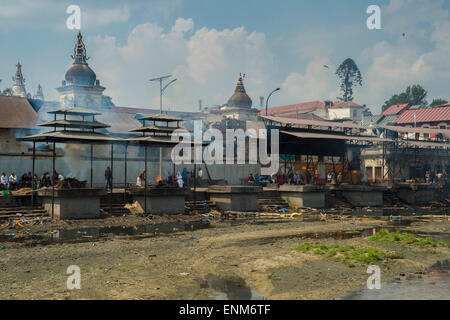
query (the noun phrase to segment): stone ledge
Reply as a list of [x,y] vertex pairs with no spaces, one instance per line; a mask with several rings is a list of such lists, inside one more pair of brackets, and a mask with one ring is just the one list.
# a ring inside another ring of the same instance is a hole
[[[68,198],[91,197],[100,197],[106,195],[107,193],[105,189],[98,188],[66,189],[58,189],[54,188],[54,196],[60,198]],[[52,197],[52,188],[48,188],[46,189],[41,189],[37,191],[37,195],[41,197]]]
[[250,193],[258,193],[262,192],[263,188],[259,186],[209,186],[207,192],[210,193],[222,193],[227,194],[233,193],[231,194],[237,193],[235,194]]

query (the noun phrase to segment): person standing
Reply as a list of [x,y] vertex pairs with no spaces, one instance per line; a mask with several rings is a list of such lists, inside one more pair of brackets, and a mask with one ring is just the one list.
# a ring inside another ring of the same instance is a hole
[[189,170],[188,172],[187,168],[184,168],[182,172],[183,185],[186,185],[186,187],[189,187],[188,183],[189,179]]
[[312,169],[310,168],[308,168],[306,175],[306,181],[308,185],[311,184],[312,180]]
[[339,172],[337,179],[337,184],[340,185],[342,183],[343,179],[343,177],[342,172]]
[[109,165],[105,171],[106,188],[108,190],[109,188],[112,192],[112,172]]
[[202,180],[203,172],[201,168],[199,168],[198,171],[198,185],[201,185]]
[[327,182],[329,185],[332,181],[332,175],[330,171],[327,176]]
[[34,189],[38,189],[40,188],[40,184],[39,179],[37,174],[35,174],[32,181],[32,188]]
[[194,185],[194,182],[196,178],[196,173],[193,167],[190,172],[190,178],[189,185],[192,186]]
[[142,187],[143,185],[143,181],[147,180],[146,179],[146,171],[144,170],[138,175],[136,185],[138,187]]
[[182,175],[178,172],[176,176],[177,182],[179,188],[183,188],[184,184],[184,181]]
[[317,185],[319,184],[319,173],[317,169],[314,174],[314,184]]
[[250,173],[248,177],[248,184],[250,185],[254,185],[255,183],[255,179],[252,173]]
[[53,174],[51,180],[51,184],[56,186],[57,182],[58,184],[59,179],[59,175],[55,169],[53,172]]

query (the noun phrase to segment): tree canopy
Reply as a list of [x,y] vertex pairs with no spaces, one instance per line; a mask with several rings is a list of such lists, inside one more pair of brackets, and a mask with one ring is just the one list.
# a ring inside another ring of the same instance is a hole
[[432,103],[430,105],[431,107],[435,107],[445,105],[449,103],[449,101],[445,99],[441,99],[439,98],[437,99],[433,99]]
[[426,100],[427,92],[422,86],[418,85],[411,85],[413,86],[408,86],[404,93],[397,94],[393,95],[390,99],[386,101],[382,107],[383,112],[384,111],[393,105],[399,104],[420,105],[424,106],[428,104]]
[[348,58],[340,65],[336,71],[336,74],[339,78],[341,82],[340,89],[341,87],[342,96],[337,98],[338,100],[346,102],[349,101],[353,101],[354,97],[353,96],[353,87],[357,85],[362,86],[362,78],[361,73],[358,67],[352,58]]

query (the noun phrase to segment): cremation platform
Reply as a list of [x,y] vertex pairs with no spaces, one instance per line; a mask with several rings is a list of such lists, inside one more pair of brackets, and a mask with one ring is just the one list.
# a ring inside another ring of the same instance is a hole
[[[151,187],[147,189],[146,201],[147,203],[147,212],[145,213],[158,215],[167,214],[180,214],[184,213],[185,201],[187,191],[188,190],[176,187]],[[138,201],[139,205],[145,210],[145,192],[144,188],[134,188],[129,191],[132,196],[134,201]]]
[[426,204],[432,201],[436,201],[438,194],[438,185],[434,184],[407,183],[399,183],[395,185],[395,190],[399,198],[407,203],[411,205],[417,205]]
[[279,188],[280,195],[282,199],[288,202],[290,207],[309,208],[313,208],[318,209],[325,208],[325,193],[324,186],[318,185],[281,185]]
[[100,216],[100,198],[106,194],[106,190],[98,188],[62,189],[54,189],[54,211],[52,216],[52,188],[42,189],[37,191],[37,195],[42,201],[44,209],[56,220],[77,219],[98,219]]
[[352,205],[356,207],[366,207],[364,206],[376,207],[383,206],[383,193],[387,190],[387,186],[352,185],[342,185],[338,186],[333,186],[329,188],[335,191],[337,196],[345,199]]
[[210,201],[214,202],[218,206],[220,210],[225,211],[250,212],[254,212],[258,210],[257,200],[258,196],[258,193],[262,192],[262,187],[256,186],[219,186],[208,186],[208,192],[210,197]]

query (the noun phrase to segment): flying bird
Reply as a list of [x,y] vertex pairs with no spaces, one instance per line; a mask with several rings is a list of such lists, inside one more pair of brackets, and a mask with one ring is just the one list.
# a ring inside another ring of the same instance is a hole
[[325,68],[329,68],[329,66],[325,65],[324,66]]

